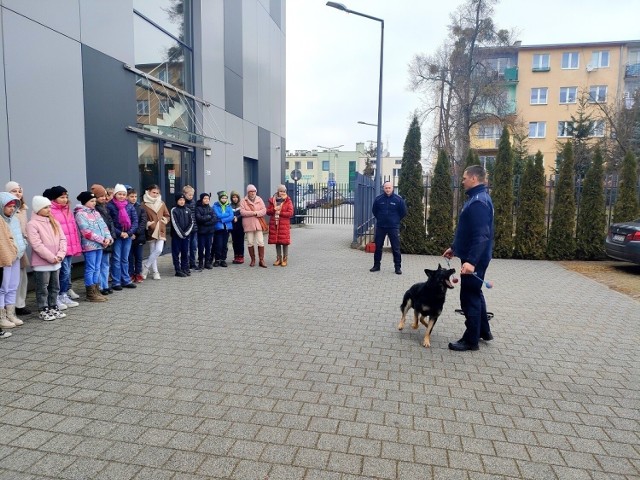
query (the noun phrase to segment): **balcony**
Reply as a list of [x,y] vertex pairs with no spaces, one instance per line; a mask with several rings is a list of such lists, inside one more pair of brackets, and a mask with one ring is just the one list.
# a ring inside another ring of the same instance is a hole
[[507,82],[517,82],[518,80],[518,67],[516,66],[517,67],[512,67],[504,69],[504,80]]
[[626,66],[625,71],[625,78],[636,77],[640,77],[640,63],[636,63],[638,64],[630,64]]

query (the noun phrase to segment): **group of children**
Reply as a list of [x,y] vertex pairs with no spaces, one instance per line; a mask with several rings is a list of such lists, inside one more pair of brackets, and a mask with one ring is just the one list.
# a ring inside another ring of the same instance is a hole
[[[155,280],[161,279],[156,261],[163,251],[169,223],[172,239],[171,248],[176,277],[189,277],[192,270],[199,271],[216,267],[227,267],[228,241],[231,234],[234,253],[234,264],[244,264],[244,240],[246,229],[251,266],[255,265],[254,243],[258,243],[259,265],[265,268],[263,233],[266,229],[264,218],[268,211],[253,185],[247,186],[247,196],[241,198],[238,192],[232,190],[230,198],[224,190],[217,193],[218,200],[212,203],[210,194],[203,193],[194,201],[195,189],[187,185],[175,198],[176,206],[169,210],[163,201],[157,184],[148,186],[139,204],[136,190],[120,183],[108,190],[98,183],[77,195],[78,204],[72,210],[67,189],[61,186],[54,186],[33,197],[31,218],[27,220],[27,208],[21,186],[11,180],[0,195],[0,339],[12,335],[6,330],[24,324],[18,316],[32,313],[26,306],[27,280],[26,268],[30,265],[34,275],[39,319],[48,321],[66,317],[65,309],[78,306],[78,296],[71,287],[71,273],[72,259],[82,254],[84,258],[84,280],[87,302],[105,302],[113,291],[134,288],[150,276]],[[282,199],[278,199],[272,219],[278,224]],[[286,255],[283,260],[278,249],[278,260],[274,265],[286,266]],[[143,249],[146,242],[149,247],[149,256],[143,262]],[[26,252],[29,245],[31,249],[30,262]],[[291,211],[282,216],[288,222]]]

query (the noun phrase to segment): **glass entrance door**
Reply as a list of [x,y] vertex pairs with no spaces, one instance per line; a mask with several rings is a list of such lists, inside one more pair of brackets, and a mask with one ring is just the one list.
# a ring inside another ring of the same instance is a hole
[[165,197],[165,202],[170,210],[175,204],[175,195],[182,192],[182,188],[186,185],[192,183],[191,166],[193,152],[185,149],[174,146],[169,147],[165,146],[163,149],[163,175],[161,187],[162,191],[166,192]]

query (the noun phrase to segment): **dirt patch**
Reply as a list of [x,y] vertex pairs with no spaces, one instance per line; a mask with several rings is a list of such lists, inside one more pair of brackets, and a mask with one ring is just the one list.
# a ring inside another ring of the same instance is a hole
[[567,269],[574,271],[605,285],[614,290],[629,296],[634,299],[640,301],[640,265],[623,262],[611,261],[561,261],[560,264]]

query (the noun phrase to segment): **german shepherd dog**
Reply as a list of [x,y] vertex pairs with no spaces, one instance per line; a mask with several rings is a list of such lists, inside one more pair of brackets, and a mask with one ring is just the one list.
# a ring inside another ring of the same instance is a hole
[[[426,331],[422,345],[428,349],[430,346],[430,335],[443,309],[447,290],[454,288],[450,280],[450,276],[455,273],[455,269],[443,269],[439,264],[437,270],[424,269],[428,278],[427,282],[417,283],[408,289],[404,295],[402,303],[400,307],[402,314],[398,329],[403,330],[405,323],[407,313],[412,307],[414,310],[414,321],[412,325],[412,329],[418,329],[418,320],[426,327]],[[427,315],[429,316],[429,323],[424,322]]]

